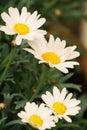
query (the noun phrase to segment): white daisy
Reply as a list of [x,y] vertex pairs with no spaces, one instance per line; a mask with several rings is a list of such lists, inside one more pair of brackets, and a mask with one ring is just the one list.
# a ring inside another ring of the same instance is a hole
[[65,73],[68,73],[68,69],[66,68],[73,68],[75,64],[76,65],[79,65],[79,63],[74,61],[68,61],[79,56],[80,54],[79,52],[75,51],[76,47],[74,44],[74,46],[66,47],[65,49],[66,44],[65,40],[62,40],[61,42],[60,38],[56,38],[56,40],[53,39],[55,38],[51,35],[49,39],[49,40],[48,44],[46,40],[44,39],[46,38],[43,38],[39,40],[35,40],[31,42],[29,42],[29,44],[32,48],[33,49],[25,48],[23,49],[33,54],[35,57],[36,58],[40,60],[39,63],[48,63],[50,67],[54,67],[61,71]]
[[63,88],[61,92],[60,91],[56,86],[54,86],[53,91],[53,96],[48,90],[45,95],[44,93],[42,96],[43,101],[48,105],[46,106],[50,107],[53,111],[53,112],[57,118],[56,121],[57,123],[58,119],[62,119],[63,118],[68,122],[72,122],[71,117],[70,119],[69,114],[70,116],[74,116],[79,113],[80,108],[81,110],[80,106],[77,106],[80,104],[80,100],[75,100],[77,99],[73,98],[72,97],[73,94],[71,93],[67,94],[67,92],[66,88]]
[[18,116],[22,119],[22,123],[23,122],[30,124],[31,126],[40,130],[50,129],[52,129],[50,128],[55,126],[54,118],[56,118],[50,114],[52,114],[52,111],[47,107],[45,107],[45,104],[41,103],[43,104],[39,104],[41,105],[39,106],[33,102],[34,103],[27,102],[25,107],[25,111],[20,111],[22,112],[18,113]]
[[39,18],[40,16],[37,11],[34,11],[31,15],[30,12],[27,12],[27,8],[25,7],[22,8],[21,13],[21,15],[19,12],[17,8],[10,7],[8,10],[9,16],[7,13],[3,12],[1,15],[2,18],[6,24],[6,26],[1,26],[0,30],[5,32],[6,34],[11,35],[17,34],[16,40],[16,44],[19,45],[21,44],[22,39],[33,40],[33,39],[43,37],[44,34],[45,36],[46,32],[46,31],[38,29],[39,28],[44,24],[46,20],[44,19],[46,18]]

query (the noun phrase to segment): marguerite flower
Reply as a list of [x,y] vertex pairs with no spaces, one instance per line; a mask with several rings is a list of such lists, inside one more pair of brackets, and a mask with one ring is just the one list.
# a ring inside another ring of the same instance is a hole
[[17,34],[16,40],[16,44],[19,45],[21,44],[22,39],[32,40],[39,37],[39,38],[46,34],[46,31],[38,29],[39,28],[44,24],[46,20],[44,19],[46,18],[39,18],[40,16],[37,11],[34,11],[31,15],[30,12],[27,12],[27,8],[25,7],[22,8],[21,13],[21,15],[19,12],[17,8],[10,7],[8,10],[9,14],[9,16],[7,13],[3,12],[1,15],[2,18],[6,24],[6,26],[1,26],[0,30],[5,32],[6,34],[11,35]]
[[48,90],[45,95],[44,93],[42,96],[43,101],[48,105],[46,106],[50,107],[53,111],[53,112],[57,118],[55,121],[56,121],[57,123],[58,119],[62,119],[63,118],[68,122],[72,122],[71,117],[70,119],[69,114],[70,116],[74,116],[79,113],[80,107],[81,106],[77,106],[80,104],[80,100],[75,100],[77,99],[73,98],[72,97],[73,94],[71,93],[67,94],[67,92],[66,88],[63,88],[61,92],[60,91],[56,86],[54,86],[53,91],[53,96]]
[[35,57],[36,58],[40,60],[39,63],[48,63],[50,67],[54,67],[61,71],[65,73],[68,73],[68,69],[66,68],[73,68],[75,64],[76,65],[79,65],[79,63],[74,61],[68,61],[71,60],[74,58],[78,57],[80,54],[79,52],[75,51],[76,47],[74,44],[74,46],[66,47],[65,48],[66,44],[65,40],[62,41],[58,38],[57,37],[55,41],[54,39],[55,38],[51,35],[49,39],[49,40],[48,44],[46,40],[44,39],[46,38],[43,38],[39,40],[35,40],[31,42],[29,42],[29,45],[33,48],[31,49],[27,48],[23,49],[33,54]]
[[18,116],[22,119],[22,123],[23,122],[30,124],[31,126],[40,130],[50,129],[52,129],[50,128],[55,126],[54,118],[56,118],[50,114],[52,114],[52,111],[47,107],[45,107],[45,104],[41,103],[43,104],[39,104],[41,105],[39,106],[33,102],[34,103],[27,102],[25,107],[25,111],[20,111],[22,112],[18,113]]

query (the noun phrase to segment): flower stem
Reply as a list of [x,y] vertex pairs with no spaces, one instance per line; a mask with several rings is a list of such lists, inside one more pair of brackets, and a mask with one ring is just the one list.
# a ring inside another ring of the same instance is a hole
[[10,55],[10,53],[3,61],[0,65],[0,70],[1,70],[5,67]]
[[38,82],[37,88],[35,93],[30,99],[30,101],[33,101],[35,97],[36,97],[43,86],[45,82],[46,76],[47,71],[46,70],[47,68],[43,63],[42,68],[42,72],[40,76],[39,83]]
[[13,59],[15,55],[17,48],[17,46],[16,46],[13,48],[12,49],[9,55],[9,57],[8,55],[6,59],[8,60],[4,60],[5,62],[8,61],[7,64],[6,68],[5,68],[3,73],[2,74],[0,78],[0,84],[4,81],[7,75],[8,70]]

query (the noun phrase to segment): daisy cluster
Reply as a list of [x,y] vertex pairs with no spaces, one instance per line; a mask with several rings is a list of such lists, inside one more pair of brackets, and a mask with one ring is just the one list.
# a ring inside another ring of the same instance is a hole
[[[79,56],[81,54],[75,50],[77,46],[72,46],[66,47],[66,41],[64,40],[61,41],[59,37],[58,36],[55,40],[53,35],[50,35],[48,42],[44,36],[48,33],[44,30],[40,29],[40,27],[44,24],[46,20],[45,18],[41,18],[37,11],[35,11],[31,14],[32,13],[28,12],[26,7],[23,7],[20,14],[17,8],[10,7],[8,10],[8,13],[4,12],[0,15],[5,23],[5,25],[0,27],[0,30],[4,32],[8,35],[15,35],[15,44],[19,46],[20,45],[21,45],[23,39],[26,40],[29,45],[30,48],[24,48],[22,49],[26,51],[33,54],[35,58],[39,60],[39,64],[40,63],[48,64],[50,67],[54,67],[60,71],[64,73],[68,73],[68,68],[74,68],[74,65],[79,65],[79,63],[75,61],[70,61],[73,59]],[[71,93],[67,94],[67,92],[66,88],[63,88],[61,92],[58,88],[59,87],[54,86],[53,89],[53,93],[46,91],[46,94],[42,94],[42,96],[41,97],[44,103],[39,104],[38,106],[35,102],[29,103],[31,102],[27,102],[24,108],[24,111],[19,112],[18,115],[22,120],[22,122],[30,124],[33,127],[40,130],[51,129],[51,128],[56,126],[56,124],[59,120],[63,118],[64,119],[68,122],[72,122],[71,118],[68,116],[74,116],[79,113],[80,107],[79,105],[81,101],[71,97],[74,95]]]
[[68,116],[74,116],[79,113],[80,108],[81,110],[80,106],[77,106],[80,104],[80,100],[78,100],[74,98],[72,98],[73,94],[71,93],[67,94],[67,92],[66,88],[63,88],[61,92],[60,91],[55,85],[53,88],[53,95],[51,92],[47,91],[46,90],[46,94],[42,94],[42,96],[41,97],[45,104],[41,103],[40,106],[39,106],[33,102],[32,103],[28,102],[26,104],[24,109],[26,110],[24,111],[22,111],[18,113],[18,115],[22,120],[22,122],[30,124],[31,126],[40,130],[51,129],[51,128],[56,126],[56,123],[60,120],[58,119],[62,119],[62,118],[66,120],[67,122],[71,123],[72,121],[70,117]]
[[76,47],[75,45],[73,46],[66,47],[66,41],[64,40],[61,41],[60,38],[56,37],[58,38],[54,39],[53,35],[50,35],[48,43],[44,36],[47,32],[44,30],[38,29],[45,23],[46,19],[44,18],[40,18],[40,13],[39,15],[37,11],[35,11],[31,14],[32,13],[28,12],[26,7],[23,7],[20,14],[17,8],[10,7],[8,10],[8,14],[4,12],[1,15],[1,16],[4,21],[6,25],[0,27],[0,30],[5,32],[6,34],[11,35],[16,35],[15,41],[16,45],[20,45],[22,43],[22,39],[23,39],[27,40],[28,44],[32,47],[32,49],[28,48],[24,48],[24,50],[33,54],[39,61],[39,63],[44,63],[49,64],[50,67],[54,67],[59,70],[63,72],[64,73],[68,73],[68,69],[66,68],[73,68],[75,64],[76,65],[79,65],[79,63],[75,61],[69,61],[79,56],[80,54],[79,52],[75,51]]

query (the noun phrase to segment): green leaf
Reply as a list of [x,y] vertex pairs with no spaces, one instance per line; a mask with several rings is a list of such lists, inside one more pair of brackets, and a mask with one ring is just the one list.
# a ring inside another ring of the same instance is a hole
[[5,117],[0,120],[0,125],[8,118],[6,117]]
[[62,124],[61,129],[63,127],[67,128],[65,127],[71,127],[69,128],[73,127],[77,128],[81,127],[77,124],[73,123],[72,124],[64,123],[66,124]]
[[9,123],[6,124],[6,127],[9,126],[17,124],[23,124],[23,122],[22,121],[18,119],[19,120],[14,120],[9,122]]
[[17,110],[21,108],[23,108],[27,101],[28,100],[22,100],[24,101],[15,102],[16,106],[15,109]]
[[62,83],[64,84],[59,84],[60,89],[61,88],[65,88],[63,87],[67,88],[70,88],[78,90],[80,93],[81,91],[81,85],[79,85],[72,83]]
[[74,73],[70,73],[60,78],[58,82],[61,83],[65,82],[66,81],[74,75]]

